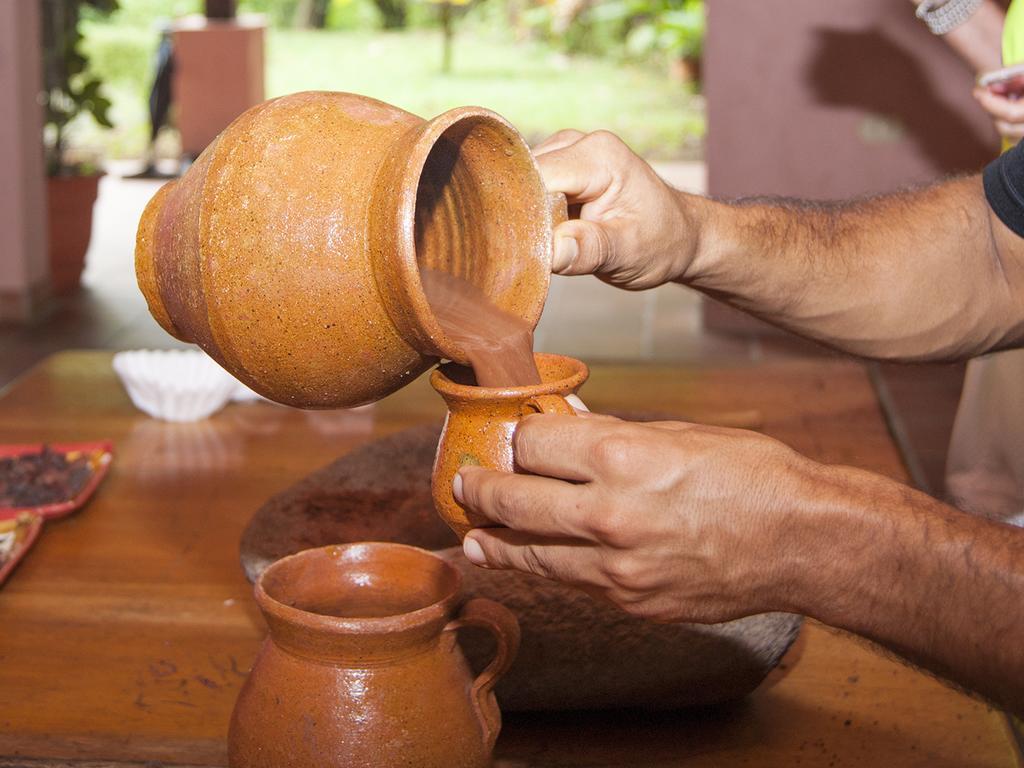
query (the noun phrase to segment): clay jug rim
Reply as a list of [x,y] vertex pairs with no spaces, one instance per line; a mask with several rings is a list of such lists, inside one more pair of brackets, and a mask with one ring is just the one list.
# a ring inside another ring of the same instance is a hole
[[589,378],[589,367],[583,362],[570,356],[552,353],[533,353],[539,369],[546,363],[562,363],[574,371],[570,375],[560,379],[535,385],[504,387],[484,387],[459,383],[447,376],[444,369],[457,363],[445,363],[435,368],[430,377],[430,385],[443,396],[474,401],[484,399],[488,400],[521,399],[539,395],[557,393],[572,394]]
[[[420,267],[413,226],[418,199],[419,181],[431,152],[444,134],[459,123],[469,120],[483,120],[495,127],[510,140],[520,146],[532,169],[539,193],[546,199],[548,194],[535,159],[524,137],[507,119],[489,109],[477,106],[461,106],[446,111],[411,129],[407,135],[413,137],[397,187],[400,191],[397,219],[403,223],[396,239],[395,262],[401,272],[400,279],[406,299],[402,304],[413,323],[401,323],[418,341],[422,352],[449,359],[460,359],[461,348],[444,332],[431,307],[420,279]],[[539,322],[550,283],[550,267],[553,256],[552,245],[544,255],[542,290],[538,292],[539,300],[525,319],[533,327]],[[545,217],[551,218],[550,206],[544,204]]]
[[[256,602],[262,610],[280,621],[330,633],[354,635],[368,635],[389,634],[415,629],[431,623],[447,621],[462,593],[462,574],[449,562],[435,553],[415,546],[386,541],[348,542],[347,543],[307,549],[281,558],[270,565],[258,577],[254,589]],[[266,589],[265,582],[274,572],[303,559],[327,553],[337,557],[356,550],[369,551],[402,551],[416,554],[437,563],[450,579],[450,587],[437,599],[414,610],[384,616],[362,617],[341,617],[318,613],[289,605],[270,595]]]

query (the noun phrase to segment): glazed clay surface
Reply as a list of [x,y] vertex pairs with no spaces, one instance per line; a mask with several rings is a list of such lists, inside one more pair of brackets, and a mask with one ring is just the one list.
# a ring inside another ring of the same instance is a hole
[[449,408],[432,473],[432,492],[437,513],[461,538],[472,528],[488,522],[465,509],[452,496],[453,477],[461,466],[468,464],[510,472],[514,469],[512,439],[519,420],[530,413],[575,413],[563,397],[577,392],[587,378],[588,370],[583,362],[564,356],[538,353],[534,355],[542,381],[539,385],[499,388],[473,386],[467,369],[451,364],[442,366],[431,374],[431,385],[441,394]]
[[[480,569],[465,560],[455,534],[435,514],[429,481],[441,427],[440,423],[409,428],[356,449],[268,500],[255,514],[241,539],[241,560],[249,579],[255,579],[270,563],[292,552],[336,542],[379,540],[403,542],[436,551],[461,570],[466,597],[485,597],[499,601],[518,617],[523,639],[517,659],[495,689],[503,710],[554,710],[632,707],[665,708],[713,704],[738,699],[751,692],[776,664],[796,637],[802,620],[790,614],[766,614],[717,625],[657,624],[634,618],[569,586],[517,572]],[[461,641],[475,668],[487,661],[491,651],[484,639],[468,634]],[[621,415],[634,420],[680,419],[679,413],[630,413]]]
[[[500,715],[492,688],[515,656],[520,636],[515,618],[499,604],[481,598],[460,605],[460,573],[450,565],[427,551],[399,544],[361,543],[312,549],[287,557],[267,569],[256,584],[256,599],[271,631],[237,700],[229,730],[229,764],[234,768],[369,768],[384,765],[407,765],[422,768],[483,768],[490,765],[494,743],[500,729]],[[488,630],[497,641],[493,661],[474,679],[456,640],[457,630],[468,625]]]
[[553,224],[565,216],[565,196],[548,196],[524,138],[499,116],[476,106],[454,109],[428,121],[378,101],[348,93],[306,92],[271,100],[244,113],[209,146],[181,179],[163,186],[147,206],[138,229],[136,255],[138,281],[154,317],[173,336],[196,343],[246,384],[269,398],[298,407],[327,408],[351,406],[379,399],[419,375],[439,358],[467,361],[462,349],[442,332],[426,300],[419,277],[420,267],[444,271],[473,283],[498,307],[534,326],[541,315],[550,276]]

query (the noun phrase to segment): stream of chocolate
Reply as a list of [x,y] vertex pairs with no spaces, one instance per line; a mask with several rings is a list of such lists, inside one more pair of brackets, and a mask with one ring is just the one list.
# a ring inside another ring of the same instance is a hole
[[445,334],[464,351],[473,369],[478,385],[486,387],[503,387],[539,384],[541,379],[533,357],[533,333],[528,323],[494,305],[477,286],[463,279],[438,270],[421,269],[420,276],[424,291],[433,312]]

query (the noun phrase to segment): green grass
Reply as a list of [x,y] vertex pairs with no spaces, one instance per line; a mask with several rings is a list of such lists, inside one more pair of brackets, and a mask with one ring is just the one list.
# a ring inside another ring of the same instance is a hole
[[533,142],[560,128],[572,127],[587,131],[603,128],[621,134],[636,150],[649,156],[674,157],[683,152],[703,130],[702,112],[696,100],[683,87],[644,67],[622,65],[601,59],[577,57],[569,59],[535,43],[517,44],[466,31],[456,38],[452,74],[440,73],[441,43],[439,31],[425,30],[396,33],[324,32],[318,34],[292,30],[274,31],[269,40],[268,96],[306,89],[344,90],[369,95],[425,117],[462,105],[479,105],[495,110],[513,123]]
[[[424,29],[390,33],[363,31],[319,31],[272,29],[267,32],[267,97],[312,89],[339,90],[365,94],[427,117],[459,105],[483,105],[505,116],[533,142],[562,127],[572,127],[587,131],[603,128],[619,133],[636,151],[654,160],[696,156],[704,130],[702,100],[665,76],[659,69],[589,57],[568,58],[539,43],[517,43],[467,25],[455,39],[453,73],[440,73],[441,38],[438,30]],[[118,128],[107,133],[83,124],[74,136],[79,143],[98,147],[112,157],[140,155],[146,140],[146,101],[149,84],[149,61],[156,44],[154,31],[105,21],[87,24],[85,45],[114,102],[113,118]]]

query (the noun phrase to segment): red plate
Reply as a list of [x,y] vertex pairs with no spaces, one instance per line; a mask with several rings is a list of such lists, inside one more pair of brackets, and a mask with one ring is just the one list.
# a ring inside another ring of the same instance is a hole
[[14,568],[35,542],[42,528],[43,520],[39,515],[23,512],[15,519],[0,521],[0,550],[7,550],[3,545],[9,535],[14,534],[13,547],[8,550],[6,555],[0,553],[0,585],[2,585]]
[[[48,519],[65,516],[82,507],[96,489],[106,474],[113,457],[113,445],[108,441],[84,443],[49,443],[50,448],[54,451],[62,453],[71,460],[83,454],[88,457],[91,471],[91,476],[86,484],[76,496],[69,500],[33,507],[12,508],[0,506],[0,520],[7,520],[26,512]],[[44,444],[27,444],[23,445],[0,445],[0,458],[12,457],[42,451]]]

